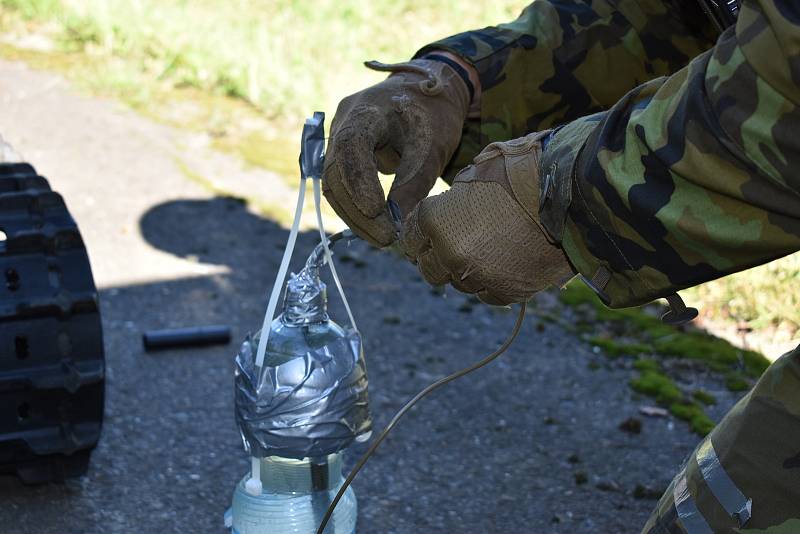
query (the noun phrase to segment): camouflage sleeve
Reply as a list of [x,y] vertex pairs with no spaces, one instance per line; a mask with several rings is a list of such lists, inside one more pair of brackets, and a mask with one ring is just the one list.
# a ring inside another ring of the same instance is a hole
[[467,121],[461,144],[445,173],[446,180],[471,162],[475,155],[490,142],[509,140],[609,108],[631,89],[648,80],[673,73],[687,64],[689,60],[713,45],[716,34],[695,1],[675,0],[536,0],[530,4],[514,22],[459,34],[428,45],[417,53],[416,58],[435,49],[446,49],[469,61],[478,71],[482,90],[480,118]]
[[557,130],[542,155],[540,214],[553,239],[561,242],[574,266],[612,307],[637,305],[690,286],[775,259],[800,249],[800,108],[800,7],[796,0],[744,0],[737,24],[722,33],[715,46],[670,77],[651,81],[626,94],[611,110],[573,121]]

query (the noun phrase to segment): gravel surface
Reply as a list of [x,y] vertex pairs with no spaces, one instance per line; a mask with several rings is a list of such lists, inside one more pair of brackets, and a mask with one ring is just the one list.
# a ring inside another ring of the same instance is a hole
[[[285,199],[287,187],[276,177],[258,173],[186,139],[188,135],[148,121],[110,102],[81,96],[56,75],[31,71],[20,64],[0,62],[0,132],[63,194],[84,235],[101,292],[107,363],[107,396],[104,432],[87,476],[61,484],[25,488],[14,479],[0,477],[0,531],[20,533],[223,532],[222,515],[247,464],[233,419],[232,359],[240,338],[259,324],[287,235],[286,229],[249,211],[241,201],[214,197],[186,179],[175,164],[175,153],[235,189],[245,180],[262,184],[265,198]],[[611,361],[537,315],[537,307],[553,308],[552,295],[535,303],[516,343],[499,361],[429,397],[409,414],[355,481],[359,503],[359,533],[484,532],[638,533],[662,491],[698,440],[681,421],[639,416],[638,407],[650,401],[636,397],[626,384],[636,374],[625,360]],[[379,429],[411,395],[434,380],[481,357],[498,346],[511,330],[516,313],[473,304],[452,290],[444,297],[431,291],[413,267],[394,255],[357,244],[338,252],[340,274],[365,339],[372,413]],[[147,329],[216,323],[232,325],[235,341],[230,346],[149,354],[142,350],[141,332]],[[688,379],[715,393],[720,401],[713,414],[717,417],[735,401],[714,378],[691,375]],[[316,242],[312,233],[301,235],[296,254],[301,261]],[[619,425],[633,416],[642,422],[641,433],[621,431]],[[346,317],[336,301],[331,312],[341,321]]]

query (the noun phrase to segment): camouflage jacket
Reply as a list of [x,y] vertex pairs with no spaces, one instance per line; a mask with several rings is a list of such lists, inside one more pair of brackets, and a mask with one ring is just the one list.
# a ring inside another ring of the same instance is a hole
[[800,182],[789,170],[800,162],[800,135],[791,133],[800,126],[797,104],[800,93],[800,13],[795,0],[744,0],[737,24],[718,36],[692,2],[620,1],[536,0],[513,23],[453,36],[422,49],[444,48],[462,56],[477,68],[483,88],[481,118],[467,124],[461,146],[449,167],[459,169],[486,143],[560,125],[542,155],[540,214],[553,240],[561,244],[575,267],[612,307],[637,305],[699,283],[772,260],[800,249]]

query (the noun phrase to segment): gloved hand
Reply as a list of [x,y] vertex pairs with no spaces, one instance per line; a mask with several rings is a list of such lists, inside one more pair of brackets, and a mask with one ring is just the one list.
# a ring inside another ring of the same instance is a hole
[[346,98],[340,103],[332,123],[331,138],[325,158],[322,184],[325,197],[340,217],[359,235],[374,245],[387,246],[396,240],[397,234],[377,175],[378,171],[386,174],[397,173],[388,197],[398,204],[401,213],[406,214],[427,194],[448,163],[459,143],[470,102],[469,90],[457,73],[444,62],[418,59],[406,63],[387,65],[376,62],[366,62],[367,67],[395,73],[384,81]]
[[474,164],[462,170],[455,178],[452,187],[444,193],[422,200],[406,219],[400,244],[408,256],[416,262],[423,276],[429,283],[437,285],[449,283],[462,292],[475,293],[485,303],[501,305],[524,301],[547,286],[564,284],[574,273],[562,249],[550,243],[538,217],[539,183],[538,164],[541,153],[541,139],[548,132],[539,132],[512,141],[489,144],[474,160]]

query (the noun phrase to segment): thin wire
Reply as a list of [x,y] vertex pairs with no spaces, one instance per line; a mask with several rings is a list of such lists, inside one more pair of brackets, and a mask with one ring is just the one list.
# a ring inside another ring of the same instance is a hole
[[371,445],[351,471],[328,508],[317,530],[317,534],[323,533],[337,505],[354,479],[379,446],[399,421],[415,404],[430,393],[442,386],[452,381],[462,377],[488,364],[504,353],[516,338],[520,331],[525,315],[527,303],[522,302],[515,325],[510,335],[499,348],[481,360],[464,369],[460,370],[437,381],[423,389],[400,409]]

